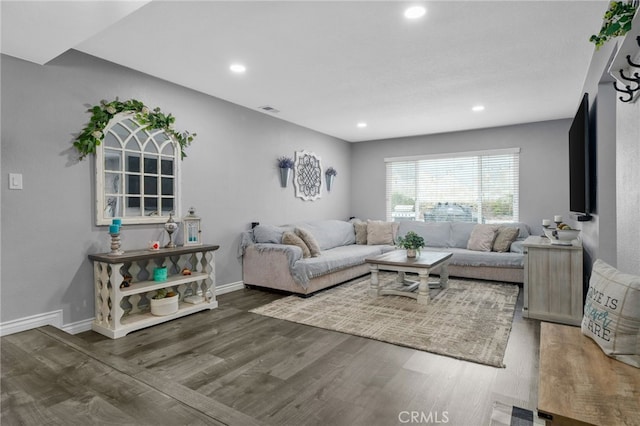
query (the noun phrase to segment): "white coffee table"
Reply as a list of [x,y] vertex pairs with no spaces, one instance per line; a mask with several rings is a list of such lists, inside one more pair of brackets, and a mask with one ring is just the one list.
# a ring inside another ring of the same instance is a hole
[[[409,297],[416,299],[418,304],[429,304],[429,273],[436,267],[440,266],[440,278],[438,282],[434,282],[434,287],[446,288],[448,281],[448,263],[453,254],[448,252],[436,252],[422,251],[417,258],[407,258],[405,250],[397,250],[365,259],[369,265],[371,274],[369,294],[373,297],[377,297],[381,295],[395,295]],[[393,288],[380,285],[378,275],[379,270],[398,271],[397,283],[404,284]],[[415,282],[405,280],[405,272],[418,273],[419,281]]]

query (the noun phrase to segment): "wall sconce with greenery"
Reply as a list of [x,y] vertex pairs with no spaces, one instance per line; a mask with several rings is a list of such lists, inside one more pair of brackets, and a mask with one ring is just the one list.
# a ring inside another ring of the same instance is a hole
[[286,188],[290,177],[291,171],[294,166],[294,160],[289,157],[283,156],[279,157],[277,161],[280,172],[280,180],[282,188]]
[[334,179],[337,174],[337,172],[333,167],[329,167],[325,172],[327,191],[331,191]]

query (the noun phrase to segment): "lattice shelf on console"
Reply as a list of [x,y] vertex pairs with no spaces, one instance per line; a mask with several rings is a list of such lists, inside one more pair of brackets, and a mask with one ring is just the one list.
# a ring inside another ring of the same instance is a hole
[[136,326],[138,328],[144,324],[153,325],[158,323],[158,319],[165,321],[177,318],[203,310],[203,307],[211,308],[213,307],[217,307],[217,302],[211,301],[206,303],[206,301],[196,305],[182,302],[179,303],[179,309],[175,313],[163,316],[158,316],[152,315],[149,311],[125,316],[121,320],[121,326],[123,327]]
[[125,296],[142,293],[163,288],[170,287],[182,284],[203,280],[208,278],[209,274],[202,272],[192,272],[192,275],[179,275],[169,276],[166,281],[142,281],[133,283],[128,287],[120,289],[121,296]]

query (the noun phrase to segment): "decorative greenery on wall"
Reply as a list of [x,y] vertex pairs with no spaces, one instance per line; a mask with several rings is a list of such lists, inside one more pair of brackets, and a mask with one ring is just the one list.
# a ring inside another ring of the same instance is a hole
[[597,35],[592,35],[589,40],[595,44],[596,48],[600,48],[608,40],[616,37],[625,35],[632,28],[632,21],[639,3],[637,1],[614,1],[609,4],[609,7],[605,14],[601,30]]
[[193,140],[198,134],[187,131],[180,133],[174,130],[175,117],[171,113],[165,114],[157,107],[151,110],[140,101],[133,99],[122,102],[117,98],[113,101],[109,102],[102,100],[99,105],[94,106],[87,111],[93,113],[89,123],[82,131],[73,143],[74,146],[79,153],[81,160],[90,154],[95,153],[97,145],[100,145],[104,136],[104,129],[112,118],[118,113],[127,112],[133,113],[136,121],[150,129],[161,129],[174,138],[175,142],[180,145],[181,159],[186,157],[185,149]]

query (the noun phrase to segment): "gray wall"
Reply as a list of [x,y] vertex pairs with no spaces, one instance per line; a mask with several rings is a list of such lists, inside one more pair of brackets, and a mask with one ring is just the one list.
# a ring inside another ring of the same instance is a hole
[[[64,325],[94,317],[92,267],[86,255],[110,250],[107,228],[94,226],[94,158],[78,163],[71,143],[90,118],[86,109],[102,100],[137,98],[152,108],[156,106],[177,116],[176,129],[196,132],[198,137],[187,151],[188,156],[182,164],[182,207],[195,206],[202,219],[204,243],[221,245],[216,258],[217,282],[222,285],[241,281],[241,265],[237,255],[239,234],[250,227],[250,222],[279,223],[325,218],[347,219],[349,214],[351,148],[348,143],[166,82],[75,51],[70,51],[44,67],[2,55],[2,80],[2,195],[1,217],[2,241],[2,289],[1,322],[62,309]],[[284,189],[280,187],[276,159],[304,148],[322,157],[323,168],[334,166],[339,172],[331,193],[323,192],[321,200],[306,202],[294,197],[293,184]],[[163,234],[161,225],[134,225],[122,227],[123,250],[144,248],[147,242]],[[23,191],[8,190],[7,173],[23,173]]]
[[640,275],[640,223],[639,219],[640,207],[640,100],[636,100],[633,104],[618,102],[616,115],[617,119],[617,136],[616,153],[617,167],[616,171],[617,183],[617,265],[620,270],[630,274]]
[[[349,144],[342,141],[71,50],[44,67],[2,55],[1,224],[1,322],[63,309],[65,325],[93,317],[92,269],[87,254],[109,251],[109,238],[105,227],[94,226],[94,159],[77,162],[70,144],[88,120],[87,107],[105,99],[141,99],[150,107],[158,106],[177,117],[176,127],[199,133],[183,164],[183,207],[195,206],[203,221],[204,242],[221,245],[216,261],[218,285],[241,281],[240,262],[236,255],[239,234],[253,221],[265,223],[284,223],[307,219],[360,217],[383,219],[385,215],[385,157],[521,147],[520,219],[539,229],[540,220],[560,213],[568,218],[567,132],[571,120],[563,120],[445,134]],[[598,218],[583,228],[591,253],[613,263],[626,272],[640,274],[640,227],[636,218],[640,207],[640,168],[640,104],[617,104],[617,113],[613,114],[610,95],[602,95],[608,88],[599,88],[598,118],[606,117],[607,129],[599,129],[598,161]],[[313,151],[322,157],[323,167],[334,166],[339,173],[332,191],[313,203],[294,198],[292,186],[280,188],[274,159],[302,149]],[[139,248],[162,234],[162,226],[126,226],[123,230],[124,250]],[[7,173],[23,173],[24,191],[8,191]],[[611,115],[616,117],[617,131],[611,130]],[[615,138],[615,162],[611,147]]]
[[615,177],[616,161],[616,93],[609,79],[605,78],[605,80],[597,86],[597,90],[589,93],[591,101],[590,108],[596,113],[591,116],[596,119],[596,174],[597,178],[596,197],[596,210],[592,215],[592,220],[588,222],[574,222],[575,227],[582,229],[581,235],[583,242],[585,279],[588,283],[593,262],[597,259],[601,259],[614,266],[617,262],[616,234],[616,181]]
[[559,214],[568,218],[569,199],[568,176],[568,133],[570,119],[544,122],[452,133],[384,140],[355,144],[352,153],[353,163],[352,177],[353,215],[362,218],[385,219],[385,184],[386,172],[384,158],[391,157],[485,150],[520,147],[520,220],[532,226],[537,233],[541,233],[541,222],[543,218],[553,219],[554,215]]
[[[615,178],[616,162],[615,157],[616,129],[615,94],[610,83],[612,80],[607,71],[612,58],[615,53],[616,43],[607,43],[599,49],[595,50],[583,84],[583,93],[589,93],[590,108],[591,118],[596,117],[596,173],[597,177],[596,200],[596,210],[592,215],[592,220],[587,222],[574,222],[573,226],[582,230],[581,234],[584,250],[584,256],[585,286],[588,286],[593,262],[599,258],[604,260],[615,266],[617,260],[616,239],[616,187]],[[576,109],[582,96],[576,98]]]

